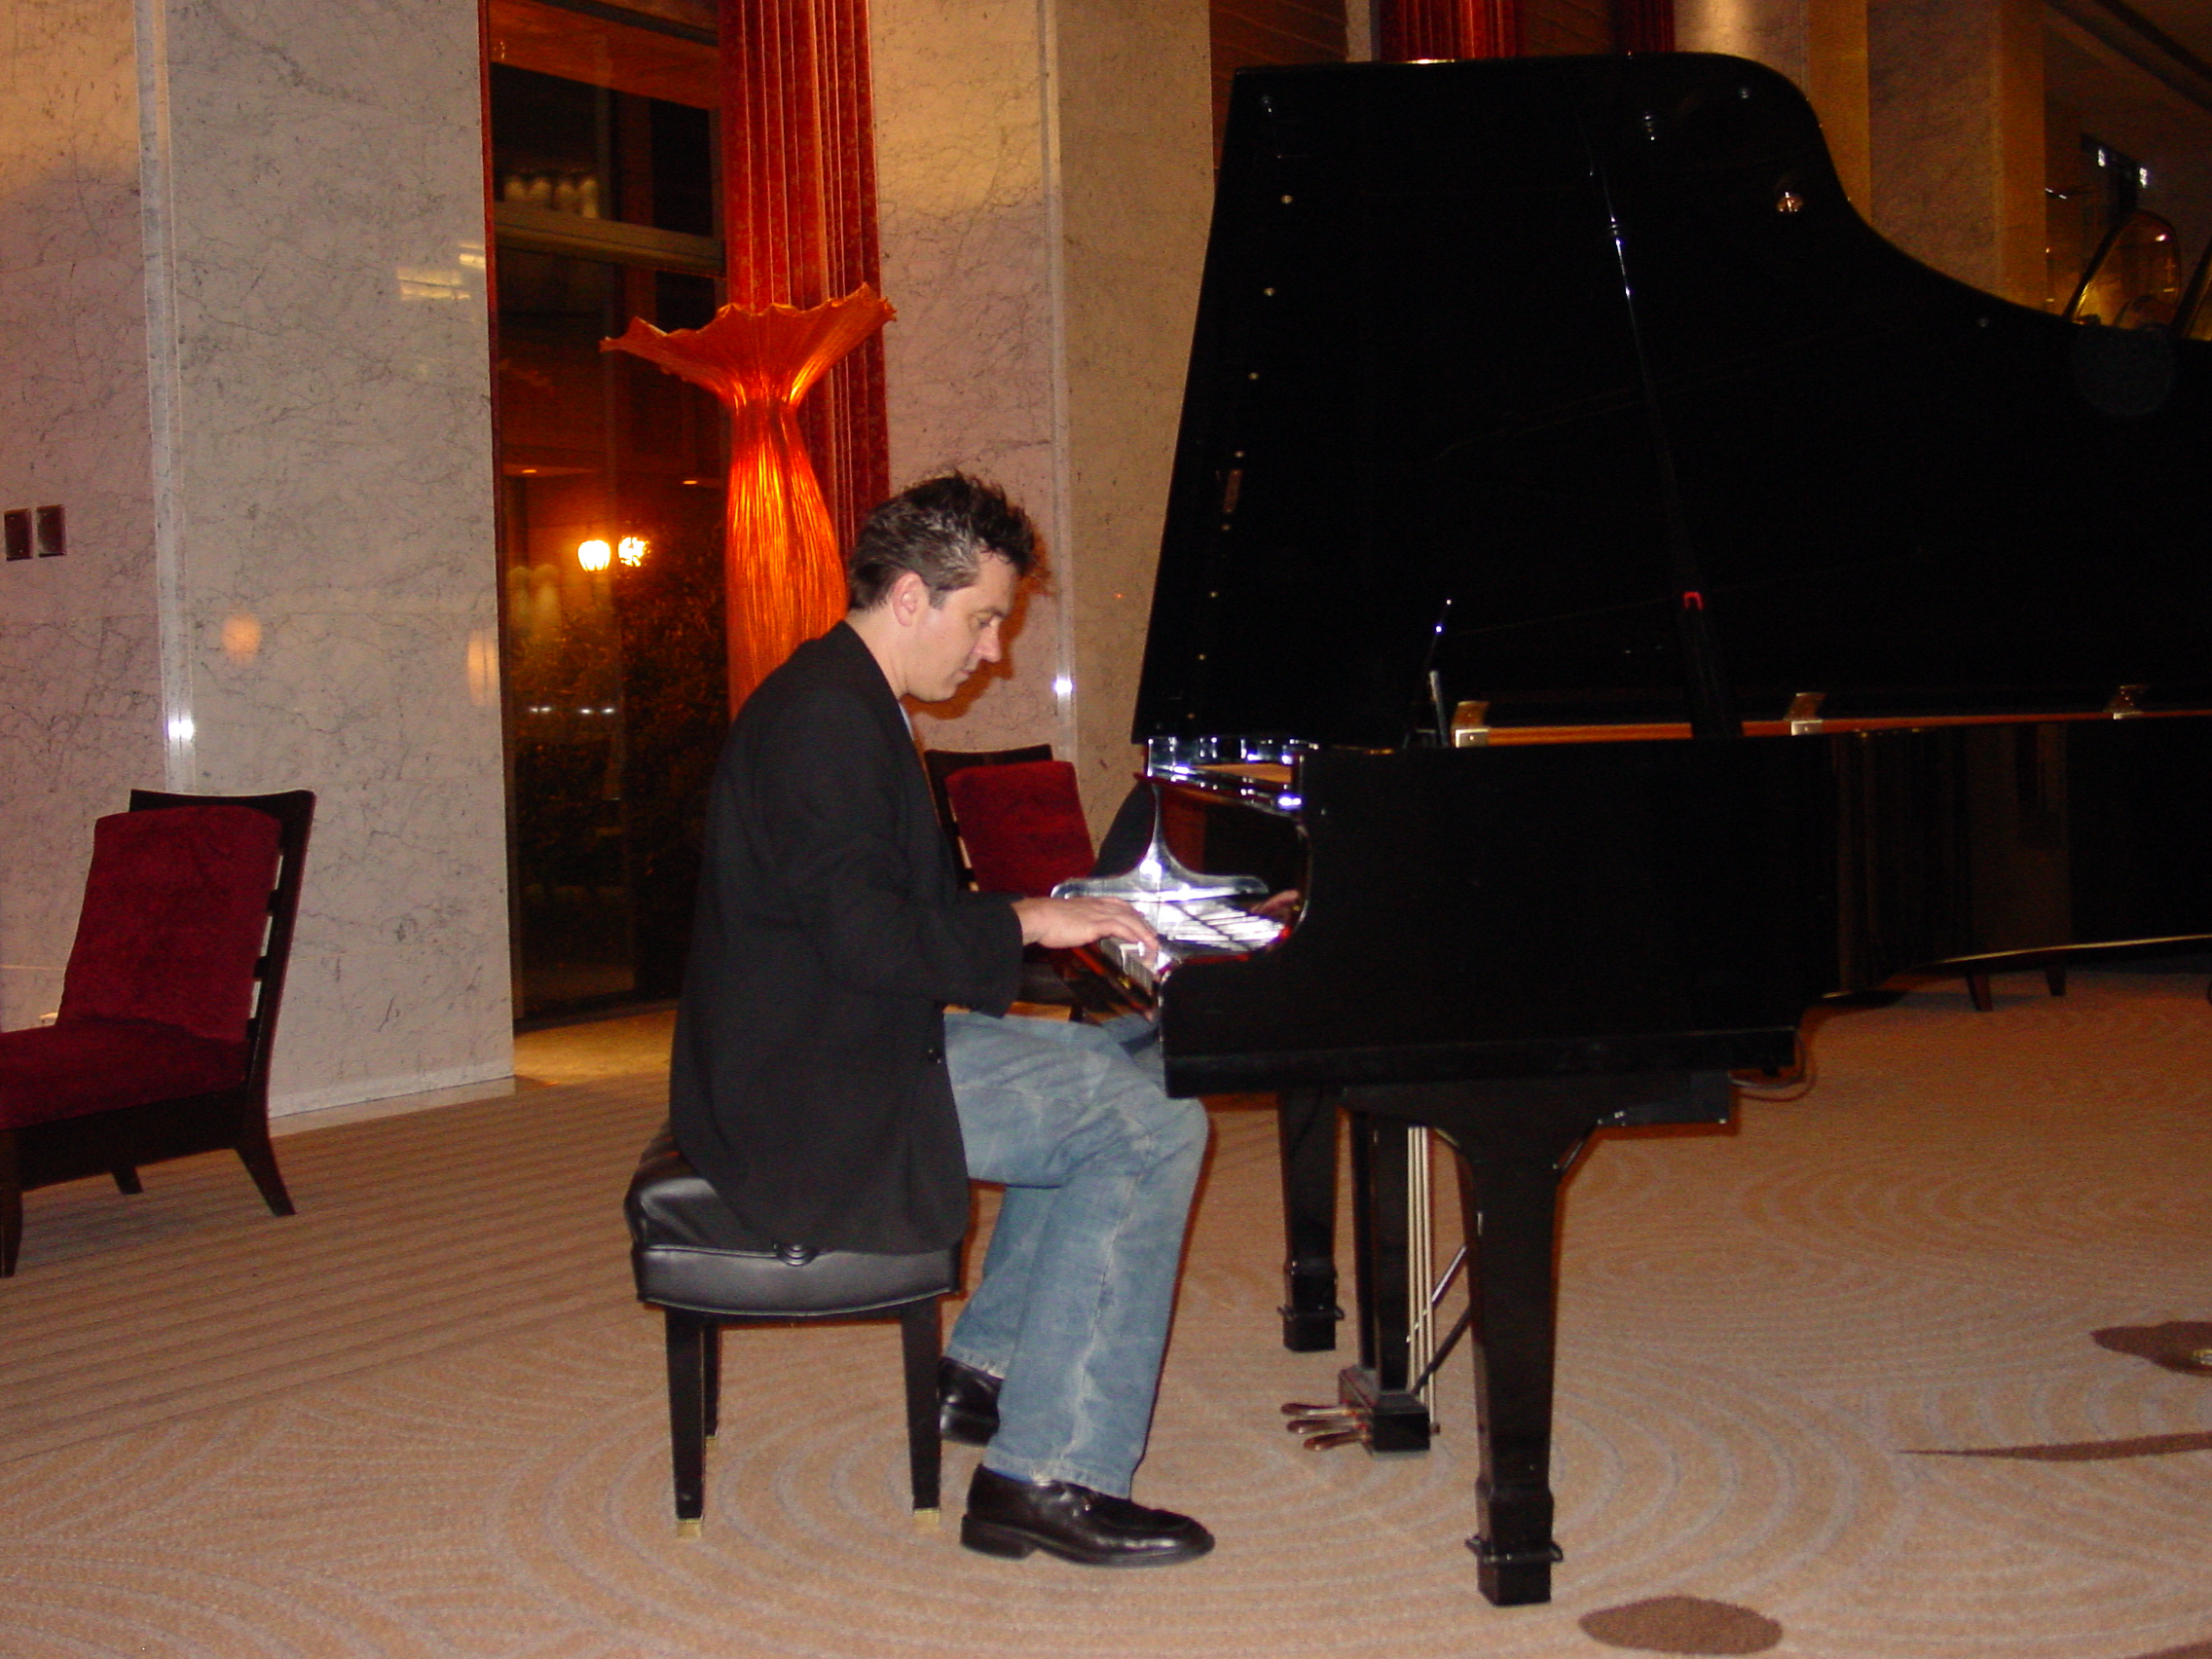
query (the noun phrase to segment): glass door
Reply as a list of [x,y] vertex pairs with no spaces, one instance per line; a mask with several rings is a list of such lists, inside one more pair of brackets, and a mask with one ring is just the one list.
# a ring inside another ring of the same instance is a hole
[[[516,0],[494,0],[490,79],[503,682],[508,760],[511,917],[517,1018],[534,1023],[673,998],[682,971],[709,776],[726,724],[721,558],[727,420],[712,396],[633,357],[599,350],[639,316],[666,329],[704,325],[719,301],[712,110],[713,48]],[[643,36],[651,88],[695,101],[622,90],[623,58],[630,34]],[[687,83],[667,65],[688,46],[695,74]],[[506,13],[537,31],[500,30]]]

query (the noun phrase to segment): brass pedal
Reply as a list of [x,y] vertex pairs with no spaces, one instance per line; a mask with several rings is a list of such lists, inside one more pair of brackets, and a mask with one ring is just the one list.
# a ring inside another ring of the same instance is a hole
[[1370,1442],[1371,1434],[1368,1414],[1359,1409],[1339,1404],[1319,1405],[1295,1403],[1285,1403],[1280,1410],[1289,1419],[1285,1425],[1287,1431],[1304,1436],[1305,1449],[1313,1451],[1325,1450],[1341,1445]]
[[1372,1443],[1372,1430],[1364,1421],[1356,1426],[1309,1435],[1304,1442],[1304,1449],[1310,1452],[1326,1451],[1339,1446],[1356,1444],[1367,1445]]

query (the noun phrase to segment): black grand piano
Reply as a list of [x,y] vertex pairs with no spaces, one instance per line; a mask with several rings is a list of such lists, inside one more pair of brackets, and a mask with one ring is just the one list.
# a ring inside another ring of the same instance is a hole
[[1754,63],[1691,55],[1246,70],[1234,92],[1135,725],[1174,818],[1199,802],[1206,867],[1252,866],[1307,895],[1299,921],[1272,949],[1184,962],[1158,989],[1165,1067],[1176,1092],[1280,1091],[1292,1242],[1286,1342],[1330,1346],[1335,1112],[1352,1112],[1362,1345],[1342,1387],[1376,1449],[1426,1443],[1392,1296],[1404,1289],[1403,1124],[1438,1130],[1463,1161],[1481,1452],[1479,1583],[1500,1604],[1549,1598],[1555,1218],[1562,1173],[1600,1127],[1724,1120],[1734,1073],[1789,1067],[1807,1006],[1923,965],[2062,960],[2069,949],[2212,936],[2212,346],[2067,323],[1946,279],[1885,243],[1848,205],[1802,95]]

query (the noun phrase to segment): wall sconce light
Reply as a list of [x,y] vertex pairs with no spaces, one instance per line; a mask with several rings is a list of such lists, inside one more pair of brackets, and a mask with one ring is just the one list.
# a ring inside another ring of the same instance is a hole
[[642,565],[648,549],[648,542],[642,536],[630,535],[621,538],[616,547],[616,554],[621,564],[632,568]]
[[609,567],[611,556],[609,545],[605,539],[593,538],[581,542],[577,549],[577,558],[580,566],[587,571],[604,571]]

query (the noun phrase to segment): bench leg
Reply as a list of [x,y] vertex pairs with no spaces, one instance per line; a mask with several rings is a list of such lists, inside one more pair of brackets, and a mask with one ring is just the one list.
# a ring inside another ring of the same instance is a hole
[[934,1530],[940,1523],[941,1448],[938,1420],[937,1374],[940,1355],[940,1309],[937,1298],[906,1305],[901,1315],[905,1382],[907,1430],[914,1516],[919,1528]]
[[0,1277],[13,1276],[18,1256],[23,1220],[16,1135],[12,1129],[0,1129]]
[[719,1334],[715,1320],[670,1308],[665,1313],[674,1494],[679,1537],[698,1537],[703,1530],[706,1408],[706,1345]]
[[701,1419],[704,1439],[711,1444],[719,1434],[719,1414],[720,1390],[723,1326],[718,1321],[710,1321],[703,1332],[701,1342],[701,1369],[703,1381]]

